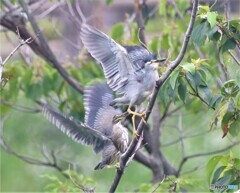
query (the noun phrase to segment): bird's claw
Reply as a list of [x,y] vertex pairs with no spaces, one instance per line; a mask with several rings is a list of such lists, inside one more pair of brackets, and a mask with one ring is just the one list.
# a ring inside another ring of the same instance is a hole
[[143,112],[140,117],[141,117],[142,121],[146,124],[147,123],[146,120],[146,112]]
[[134,138],[138,139],[139,135],[137,132],[137,130],[133,130],[132,139],[136,139]]

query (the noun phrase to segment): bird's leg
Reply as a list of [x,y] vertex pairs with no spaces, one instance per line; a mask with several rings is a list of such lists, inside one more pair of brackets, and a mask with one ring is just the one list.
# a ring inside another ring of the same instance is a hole
[[[142,112],[144,113],[139,113],[132,111],[129,107],[127,111],[129,114],[130,114],[140,117],[145,124],[146,124],[146,120],[145,119],[146,115],[146,111]],[[134,119],[135,119],[135,118],[134,117]]]
[[139,136],[136,129],[135,123],[135,119],[136,115],[134,113],[132,117],[133,133],[132,136],[133,139]]

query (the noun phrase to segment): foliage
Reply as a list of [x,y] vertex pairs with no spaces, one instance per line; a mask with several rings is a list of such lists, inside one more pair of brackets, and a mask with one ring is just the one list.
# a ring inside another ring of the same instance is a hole
[[[229,21],[216,11],[212,11],[209,6],[199,6],[199,10],[188,50],[181,65],[177,67],[161,88],[157,101],[161,104],[160,114],[164,114],[166,109],[171,103],[173,107],[184,104],[184,108],[181,112],[192,115],[184,121],[191,123],[192,117],[204,120],[208,118],[205,112],[209,110],[213,114],[211,123],[206,123],[204,128],[213,128],[209,135],[217,130],[222,130],[222,135],[216,135],[206,142],[203,138],[196,142],[185,142],[189,145],[188,153],[195,152],[196,146],[203,147],[211,146],[211,141],[217,141],[222,137],[228,136],[234,139],[239,134],[240,128],[240,69],[236,70],[236,65],[227,50],[233,50],[239,45],[240,37],[240,27],[239,20],[235,19]],[[43,60],[35,58],[29,67],[22,61],[18,59],[13,62],[9,62],[4,66],[3,81],[1,85],[1,101],[8,101],[14,105],[22,102],[23,98],[29,102],[33,102],[43,99],[54,104],[62,111],[82,120],[84,116],[83,97],[71,87],[67,83],[56,70]],[[176,177],[170,176],[166,178],[162,184],[143,183],[132,186],[138,187],[138,192],[151,192],[157,187],[156,192],[172,192],[176,184],[177,191],[183,190],[192,191],[206,190],[206,184],[237,184],[240,160],[231,154],[227,155],[217,155],[210,159],[206,167],[207,179],[195,180],[195,174]],[[160,53],[158,57],[168,56],[168,60],[172,60],[177,56],[182,44],[182,38],[186,30],[186,24],[178,17],[175,9],[168,5],[168,1],[162,0],[157,15],[146,23],[146,32],[149,36],[148,47],[153,52]],[[84,55],[74,61],[63,63],[64,68],[70,75],[84,86],[97,79],[103,79],[103,73],[101,67],[93,61],[88,60]],[[138,25],[134,22],[129,22],[126,30],[125,23],[121,22],[114,25],[111,30],[111,37],[117,42],[124,44],[139,44],[138,33]],[[50,192],[77,192],[81,191],[70,180],[62,179],[52,174],[47,174],[42,177],[48,180],[46,190]],[[81,187],[95,187],[93,180],[71,171],[74,182],[78,182]],[[228,79],[222,79],[222,85],[217,85],[216,78],[222,76],[216,63],[222,63],[228,70]],[[162,139],[165,143],[177,135],[175,130],[168,129],[164,122],[163,133],[168,132],[168,138]],[[11,114],[11,106],[0,103],[1,117]],[[189,1],[178,0],[176,3],[183,14],[189,7]],[[51,35],[51,31],[44,22],[41,27],[47,30],[48,38],[57,38]],[[199,131],[199,124],[193,123],[190,131]],[[165,156],[175,159],[173,153],[168,151]],[[166,70],[166,66],[159,68],[160,75]],[[105,0],[108,5],[112,4],[115,0]],[[168,122],[176,124],[178,119],[172,119]],[[185,14],[184,18],[189,22],[189,15]],[[19,138],[13,142],[18,146]],[[203,56],[196,51],[196,46]],[[101,175],[97,181],[103,180]],[[189,166],[195,166],[193,161]],[[202,171],[196,171],[200,176]],[[176,150],[177,144],[174,148],[174,155]],[[225,140],[220,143],[224,145]],[[207,157],[203,162],[207,162]],[[135,177],[133,171],[131,175]]]
[[[239,174],[240,170],[240,159],[235,157],[233,157],[233,153],[231,151],[229,154],[225,155],[218,155],[211,158],[208,162],[206,168],[206,173],[209,185],[212,184],[221,186],[234,185],[237,187],[239,186],[240,178]],[[235,190],[225,189],[229,191],[226,192],[234,191]],[[222,192],[225,190],[221,191]]]
[[90,190],[95,186],[95,182],[90,178],[85,177],[82,175],[77,174],[75,171],[71,170],[68,170],[63,172],[63,174],[67,175],[71,179],[61,179],[58,177],[51,174],[48,174],[42,175],[42,177],[48,179],[49,183],[50,184],[47,184],[45,188],[47,192],[51,193],[56,192],[78,192],[83,193],[87,191],[85,190]]

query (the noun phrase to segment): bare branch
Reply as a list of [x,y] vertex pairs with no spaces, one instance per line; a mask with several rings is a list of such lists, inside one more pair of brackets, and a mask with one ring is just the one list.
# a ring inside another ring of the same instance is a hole
[[29,113],[37,113],[43,111],[40,109],[35,109],[20,105],[16,105],[7,101],[3,100],[0,100],[0,103],[7,106],[11,107],[11,108],[16,110],[19,111]]
[[134,6],[136,15],[136,18],[135,18],[139,28],[142,29],[139,32],[139,38],[141,41],[140,40],[141,45],[143,42],[143,46],[146,45],[145,30],[145,29],[142,13],[142,6],[144,2],[145,4],[145,0],[141,2],[139,1],[141,0],[135,0]]
[[61,172],[65,170],[59,166],[56,162],[56,159],[55,162],[53,157],[52,156],[53,161],[45,161],[39,160],[35,158],[25,155],[20,154],[11,149],[10,147],[5,141],[3,137],[3,122],[0,126],[0,145],[3,149],[4,150],[9,154],[14,156],[25,162],[29,164],[41,166],[51,167],[57,170],[64,176],[67,178],[69,177],[65,174]]
[[[192,10],[191,19],[184,39],[182,47],[177,57],[170,65],[157,82],[151,99],[149,104],[147,108],[146,117],[147,121],[154,105],[158,92],[160,88],[170,75],[175,68],[179,65],[183,58],[185,54],[189,41],[195,20],[198,4],[198,0],[194,0],[193,8]],[[127,150],[122,156],[120,162],[120,166],[117,171],[117,173],[109,191],[111,193],[115,192],[116,189],[121,179],[124,169],[129,158],[132,154],[137,144],[137,139],[134,139],[131,143]],[[144,128],[144,124],[142,120],[139,125],[137,130],[138,134],[141,134]]]
[[66,3],[59,2],[54,3],[51,7],[50,7],[39,15],[37,16],[40,18],[42,18],[46,16],[52,12],[56,9],[65,4]]
[[6,63],[14,54],[17,50],[25,44],[29,44],[30,43],[33,41],[32,37],[29,37],[29,38],[25,40],[21,39],[18,29],[17,27],[17,33],[20,39],[20,42],[13,50],[5,59],[4,61],[0,61],[0,81],[2,78],[2,74],[3,68]]
[[200,133],[195,133],[187,135],[188,134],[181,136],[183,137],[180,137],[177,139],[169,142],[165,144],[163,144],[160,146],[165,147],[178,143],[180,141],[182,140],[180,139],[185,139],[189,138],[196,137],[207,134],[209,131],[207,130],[208,131],[198,132]]
[[199,157],[212,155],[224,152],[239,144],[240,144],[240,141],[236,141],[234,142],[230,145],[222,149],[214,151],[207,152],[194,154],[193,155],[185,156],[180,163],[179,168],[177,174],[177,178],[180,174],[183,166],[186,162],[186,161],[190,159]]
[[163,179],[152,192],[152,193],[156,192],[156,191],[165,180],[166,178],[165,174]]
[[69,178],[75,187],[76,187],[80,190],[81,190],[85,193],[94,193],[94,188],[88,189],[86,188],[82,185],[76,182],[73,178],[70,171],[71,171],[71,165],[69,164],[68,170],[68,174]]
[[181,113],[179,113],[178,126],[179,127],[177,127],[179,132],[180,138],[181,147],[182,151],[182,155],[184,158],[185,154],[185,150],[183,138],[183,134],[182,121],[182,117]]
[[64,78],[72,87],[78,91],[78,92],[83,93],[83,87],[77,83],[77,81],[71,77],[69,75],[65,70],[59,63],[48,45],[48,44],[40,30],[34,18],[29,12],[26,3],[23,1],[21,1],[19,2],[23,9],[25,13],[26,13],[31,24],[33,29],[37,35],[39,32],[39,36],[40,44],[43,48],[44,49],[47,56],[46,59],[53,64],[53,65]]
[[[187,22],[184,17],[182,13],[181,15],[181,13],[175,1],[176,0],[170,0],[170,5],[172,5],[172,6],[175,10],[177,14],[181,20],[184,24],[186,26],[188,25]],[[193,44],[195,49],[198,54],[200,58],[204,58],[204,55],[201,51],[199,47],[195,44]]]
[[2,0],[2,3],[10,10],[11,10],[15,8],[10,1],[4,0]]
[[240,60],[239,62],[237,58],[229,49],[228,52],[237,64],[240,66]]

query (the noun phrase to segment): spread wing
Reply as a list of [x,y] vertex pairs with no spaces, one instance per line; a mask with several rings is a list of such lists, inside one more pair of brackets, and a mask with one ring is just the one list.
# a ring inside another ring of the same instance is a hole
[[109,86],[112,90],[118,93],[124,93],[124,88],[128,82],[129,76],[134,76],[134,70],[132,62],[129,60],[126,49],[117,43],[106,35],[95,28],[86,24],[83,24],[81,30],[81,38],[84,45],[88,51],[97,61],[101,63],[106,78]]
[[113,126],[112,123],[113,116],[121,113],[121,111],[110,106],[109,107],[109,103],[115,98],[113,98],[113,94],[111,90],[106,83],[96,83],[94,84],[89,86],[85,89],[84,96],[84,104],[86,112],[85,113],[85,123],[95,129],[107,136],[111,136]]
[[44,105],[43,109],[43,113],[46,118],[54,125],[64,133],[68,135],[70,137],[76,142],[86,145],[91,145],[94,147],[94,151],[97,153],[102,150],[107,143],[111,142],[111,140],[98,131],[93,129],[87,125],[77,120],[72,117],[69,117],[59,112],[48,105]]

